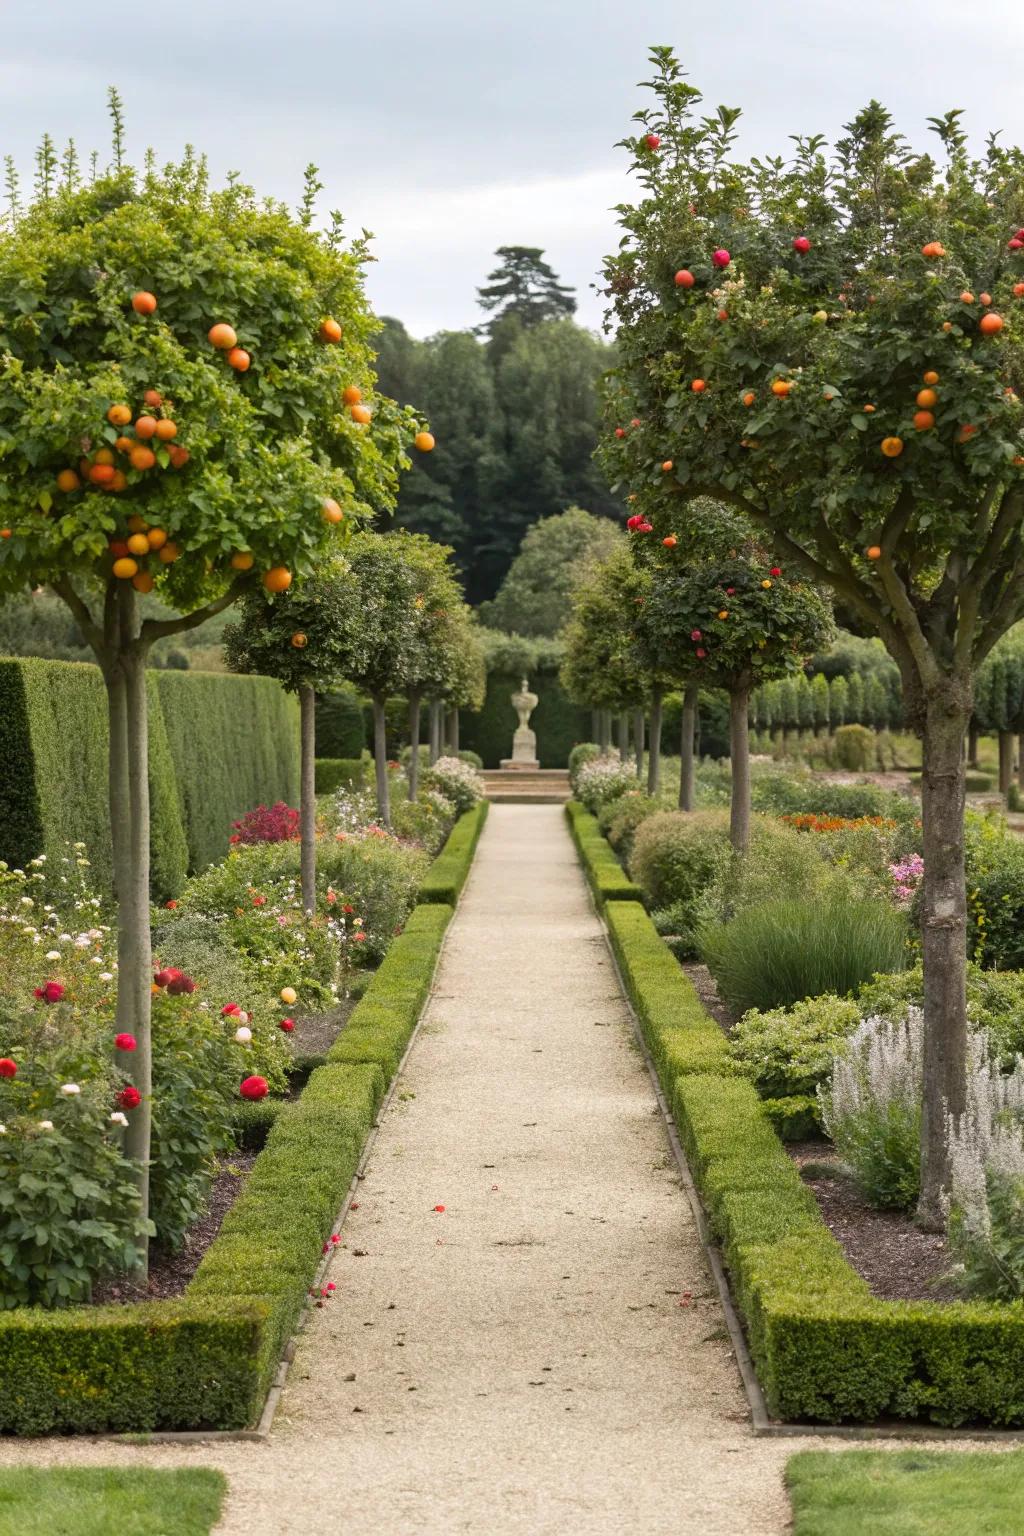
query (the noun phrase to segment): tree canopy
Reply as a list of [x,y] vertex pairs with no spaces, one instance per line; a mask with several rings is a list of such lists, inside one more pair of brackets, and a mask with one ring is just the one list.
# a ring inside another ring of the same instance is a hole
[[576,310],[572,287],[560,283],[550,264],[543,260],[543,249],[523,246],[501,246],[494,253],[499,259],[499,266],[488,275],[487,284],[478,289],[479,306],[491,315],[491,319],[479,328],[492,337],[498,324],[512,317],[525,328],[548,320],[570,317]]
[[572,613],[572,592],[592,565],[598,563],[624,542],[620,531],[607,519],[597,517],[579,507],[572,507],[560,514],[543,519],[529,528],[494,600],[481,606],[481,621],[497,629],[526,636],[552,638],[560,632]]

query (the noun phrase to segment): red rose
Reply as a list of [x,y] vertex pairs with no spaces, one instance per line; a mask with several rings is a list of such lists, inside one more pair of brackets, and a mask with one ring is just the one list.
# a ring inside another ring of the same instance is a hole
[[242,1011],[237,1003],[232,1002],[222,1007],[221,1014],[222,1017],[234,1017],[239,1015]]
[[243,1080],[239,1090],[242,1097],[249,1100],[260,1100],[268,1094],[268,1084],[266,1079],[261,1076],[253,1075]]
[[770,575],[773,577],[778,577],[782,575],[782,571],[780,567],[774,565],[770,570]]
[[354,913],[354,907],[350,904],[346,903],[343,908],[343,912],[350,915]]
[[154,981],[155,985],[161,988],[166,987],[182,973],[171,967],[165,967],[158,971],[154,975]]
[[117,1096],[117,1101],[123,1109],[135,1109],[141,1102],[141,1095],[138,1089],[132,1085],[126,1085]]
[[698,629],[694,629],[689,636],[692,641],[700,641],[702,637],[702,632]]
[[169,995],[191,994],[195,989],[195,983],[192,978],[180,972],[176,972],[173,978],[167,985],[167,991]]
[[173,910],[178,907],[178,901],[175,899],[169,899],[165,904],[166,908]]
[[326,1288],[326,1292],[334,1292],[336,1289],[336,1282],[328,1282]]
[[296,1025],[291,1017],[280,1020],[279,1026],[282,1031],[289,1033],[293,1031]]
[[256,907],[260,907],[266,904],[267,897],[260,895],[258,895],[253,897],[252,905]]
[[115,1045],[118,1050],[128,1052],[134,1051],[137,1047],[137,1042],[135,1037],[129,1033],[118,1033],[115,1038]]
[[705,659],[707,654],[705,649],[701,648],[697,648],[696,653],[696,657],[699,659]]
[[9,1079],[15,1077],[18,1069],[15,1061],[8,1057],[0,1058],[0,1077]]
[[58,1002],[63,998],[65,991],[64,986],[58,982],[48,981],[41,987],[34,988],[34,997],[52,1004]]

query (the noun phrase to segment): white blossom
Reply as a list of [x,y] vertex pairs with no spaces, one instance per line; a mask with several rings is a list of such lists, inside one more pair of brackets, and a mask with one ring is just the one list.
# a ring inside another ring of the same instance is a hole
[[70,1082],[61,1085],[60,1090],[61,1095],[67,1097],[73,1097],[78,1095],[82,1092],[79,1084]]
[[52,1121],[48,1120],[42,1120],[38,1122],[38,1129],[45,1131],[49,1131],[54,1129],[54,1125]]
[[128,1127],[128,1120],[126,1115],[121,1111],[115,1111],[110,1114],[110,1122],[119,1126],[124,1127]]

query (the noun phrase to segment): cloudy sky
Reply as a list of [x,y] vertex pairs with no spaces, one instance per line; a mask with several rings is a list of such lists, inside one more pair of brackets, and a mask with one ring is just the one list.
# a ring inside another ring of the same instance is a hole
[[579,293],[581,320],[597,327],[602,306],[589,287],[616,234],[612,205],[628,196],[623,152],[613,148],[640,102],[648,44],[671,43],[711,108],[721,102],[744,107],[744,148],[785,153],[789,133],[821,130],[831,135],[872,95],[886,102],[912,141],[927,142],[924,119],[954,106],[965,107],[977,143],[989,127],[1002,129],[1007,142],[1024,143],[1024,94],[1020,83],[1024,14],[1018,0],[992,0],[979,12],[954,0],[733,0],[730,5],[684,0],[402,0],[180,0],[162,5],[106,8],[81,0],[0,0],[0,145],[30,176],[32,151],[41,131],[106,151],[105,89],[115,83],[125,99],[133,157],[151,145],[166,159],[189,140],[208,153],[215,176],[234,168],[261,190],[295,203],[309,159],[321,167],[324,208],[341,207],[352,229],[367,227],[376,236],[369,286],[377,310],[399,316],[415,335],[476,323],[475,292],[499,243],[538,245]]

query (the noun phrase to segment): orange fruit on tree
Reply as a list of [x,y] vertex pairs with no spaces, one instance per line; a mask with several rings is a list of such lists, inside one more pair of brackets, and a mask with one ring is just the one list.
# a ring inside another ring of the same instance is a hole
[[79,459],[78,468],[78,472],[84,479],[88,479],[89,471],[92,462],[86,457]]
[[999,333],[1004,327],[1004,321],[998,313],[991,311],[983,315],[979,323],[979,330],[986,335],[993,335]]
[[237,335],[233,328],[228,324],[221,322],[213,325],[208,333],[208,340],[218,350],[229,351],[237,345]]
[[982,292],[979,296],[979,303],[983,306],[990,306],[992,302],[992,296],[986,292]]
[[292,580],[292,575],[289,569],[279,565],[268,570],[262,578],[265,589],[272,593],[280,593],[285,591],[290,587]]
[[349,385],[343,390],[342,397],[344,403],[350,405],[358,403],[362,400],[362,391],[357,385]]
[[723,621],[727,619],[729,615],[728,610],[724,609],[719,611],[717,615],[718,619]]
[[957,441],[963,443],[970,439],[978,430],[976,425],[971,424],[965,424],[960,427],[957,436]]
[[291,645],[298,649],[304,648],[308,642],[306,634],[300,631],[294,633],[291,637]]
[[771,384],[771,390],[773,394],[780,398],[787,397],[791,392],[793,385],[791,380],[780,378],[775,378]]
[[112,569],[114,576],[120,579],[128,580],[137,575],[139,568],[136,560],[123,555],[114,561]]
[[962,303],[969,304],[974,303],[974,295],[968,290],[963,290],[959,296]]
[[141,440],[147,440],[152,438],[156,432],[157,426],[157,419],[151,415],[143,414],[135,421],[135,434]]
[[89,470],[89,478],[92,483],[99,486],[109,485],[113,481],[115,473],[113,466],[105,463],[92,464]]
[[881,447],[882,454],[887,457],[894,458],[899,456],[903,452],[904,444],[902,439],[897,436],[888,436],[882,440]]
[[163,402],[163,398],[160,392],[154,389],[146,390],[143,396],[144,403],[148,406],[155,408],[159,407]]
[[137,444],[132,449],[129,455],[130,464],[136,471],[144,471],[153,467],[156,462],[155,453],[149,448],[141,444]]
[[180,445],[172,443],[168,447],[167,451],[170,462],[174,469],[179,469],[190,460],[190,453],[188,449]]
[[333,524],[339,523],[343,520],[344,514],[338,503],[333,498],[325,498],[322,504],[321,515],[324,521]]
[[153,575],[147,571],[139,571],[132,579],[132,586],[141,593],[148,594],[153,590],[155,584]]
[[155,431],[156,438],[162,442],[168,442],[177,436],[177,424],[172,420],[165,418],[157,421]]
[[148,523],[141,515],[136,513],[131,515],[128,519],[127,525],[130,532],[137,533],[143,533],[147,531],[149,527]]
[[943,323],[942,330],[947,333],[952,331],[953,327],[951,322],[947,321]]
[[934,427],[935,423],[935,419],[933,413],[927,410],[920,410],[914,414],[913,423],[916,430],[921,431],[928,430]]
[[867,403],[862,408],[862,412],[865,413],[870,414],[875,412],[876,408],[873,404]]
[[417,433],[414,439],[414,447],[421,452],[428,452],[432,451],[435,445],[435,439],[432,433],[425,430]]
[[57,487],[61,492],[70,493],[80,488],[81,482],[78,474],[74,470],[66,469],[58,474],[56,481]]
[[242,348],[235,346],[226,353],[226,359],[232,368],[239,372],[244,372],[249,369],[251,361],[251,355]]
[[251,569],[254,563],[254,557],[252,553],[247,551],[240,551],[234,553],[231,557],[230,564],[235,570],[244,571]]
[[101,465],[114,465],[114,455],[112,450],[108,448],[100,448],[93,456],[93,463]]
[[166,544],[168,540],[168,536],[165,530],[161,528],[153,528],[146,534],[149,549],[155,551],[162,549]]
[[350,409],[350,413],[353,420],[361,424],[368,424],[372,418],[372,413],[366,405],[360,404],[355,404]]
[[868,560],[877,560],[881,557],[882,551],[880,546],[876,545],[872,545],[867,548],[866,553]]
[[742,397],[742,404],[746,407],[752,407],[756,400],[756,394],[752,391],[747,391]]
[[150,546],[147,534],[139,532],[131,535],[127,541],[127,546],[130,554],[140,556],[148,554]]
[[131,301],[132,307],[138,314],[147,316],[155,312],[157,305],[156,297],[150,292],[143,290],[135,293]]
[[945,256],[945,249],[940,241],[931,241],[922,246],[921,254],[928,259],[936,259]]
[[320,339],[329,343],[337,343],[341,341],[342,335],[342,329],[339,323],[331,317],[327,317],[321,323],[319,330]]
[[939,374],[933,370],[928,370],[923,375],[923,381],[926,385],[933,386],[939,382]]
[[668,473],[672,471],[674,467],[674,462],[671,460],[666,460],[661,464],[661,468],[664,473]]
[[12,537],[12,530],[9,528],[0,529],[0,538],[4,539],[8,539]]
[[1013,296],[1020,297],[1024,296],[1024,282],[1018,282],[1013,285]]
[[931,409],[938,403],[938,397],[935,391],[930,388],[926,388],[919,391],[916,397],[916,404],[923,409]]
[[158,557],[163,564],[170,564],[177,560],[181,554],[181,548],[175,543],[169,540],[159,551]]
[[134,444],[134,439],[121,435],[115,441],[115,448],[118,452],[125,453],[129,452]]
[[127,479],[123,471],[116,469],[112,479],[109,483],[109,489],[116,492],[125,490],[128,484]]
[[124,426],[131,422],[132,414],[130,407],[126,404],[112,404],[107,412],[107,419],[113,426]]
[[691,383],[691,391],[697,393],[703,393],[706,389],[706,384],[705,380],[701,378],[696,378]]

